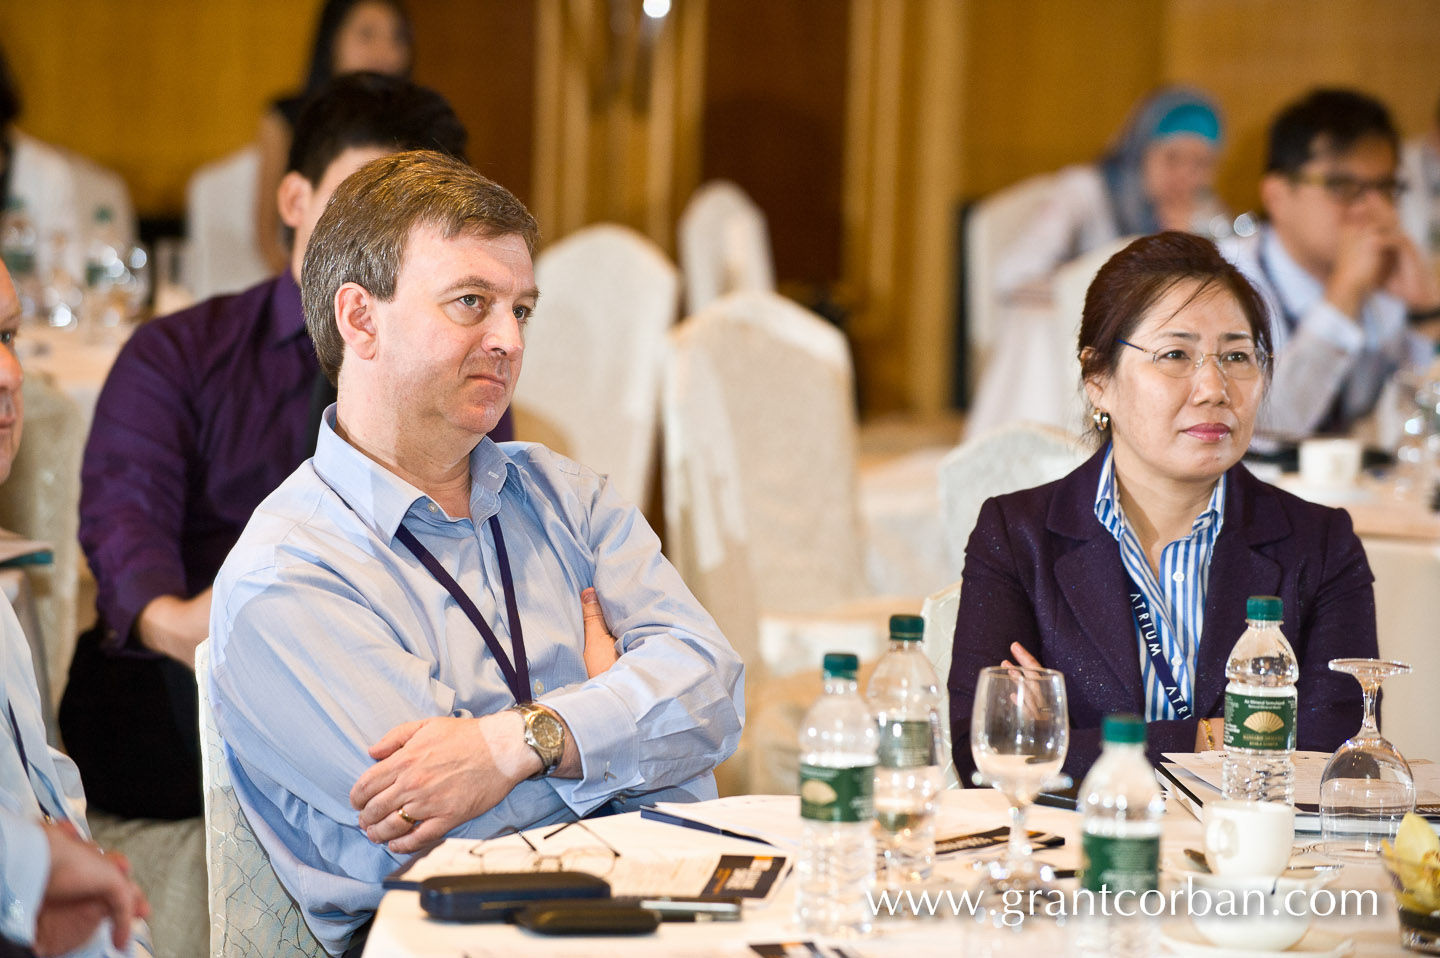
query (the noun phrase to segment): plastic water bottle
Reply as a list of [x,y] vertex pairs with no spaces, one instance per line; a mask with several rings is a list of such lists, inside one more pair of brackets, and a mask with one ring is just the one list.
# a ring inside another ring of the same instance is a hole
[[940,694],[937,674],[922,650],[923,618],[912,615],[893,615],[890,619],[890,647],[877,664],[867,690],[867,703],[877,722],[879,737],[874,797],[875,802],[878,882],[881,886],[893,888],[930,878],[934,867],[936,802],[943,786]]
[[1296,732],[1298,660],[1281,630],[1282,599],[1272,596],[1251,596],[1247,602],[1248,627],[1233,648],[1225,669],[1229,681],[1225,691],[1222,790],[1226,799],[1273,801],[1293,804],[1294,765],[1292,757],[1296,742]]
[[[1155,926],[1140,911],[1140,896],[1159,887],[1159,865],[1161,822],[1165,807],[1162,792],[1144,750],[1146,731],[1144,722],[1135,715],[1108,715],[1102,723],[1103,752],[1084,779],[1079,792],[1079,809],[1083,815],[1081,887],[1097,895],[1095,912],[1100,912],[1099,897],[1102,889],[1108,890],[1110,915],[1086,914],[1080,936],[1082,954],[1100,956],[1148,956],[1155,951]],[[1120,909],[1133,918],[1115,915],[1116,896],[1124,893]]]
[[119,325],[126,315],[125,290],[127,275],[127,266],[124,258],[127,248],[118,234],[111,209],[103,206],[96,209],[92,229],[86,247],[84,284],[85,288],[85,312],[92,329],[109,329]]
[[3,221],[0,225],[0,257],[10,275],[20,301],[22,317],[30,318],[36,314],[38,307],[38,235],[26,211],[23,199],[13,196],[7,201]]
[[805,716],[799,737],[802,844],[797,867],[798,881],[794,917],[806,932],[835,936],[857,936],[869,933],[874,919],[867,893],[873,884],[875,869],[874,809],[873,798],[878,736],[876,724],[858,691],[856,676],[858,661],[854,654],[828,653],[823,658],[824,692]]

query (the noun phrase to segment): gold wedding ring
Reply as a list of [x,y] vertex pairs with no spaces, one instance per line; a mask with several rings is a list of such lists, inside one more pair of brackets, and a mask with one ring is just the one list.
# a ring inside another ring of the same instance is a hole
[[403,807],[397,809],[397,815],[405,822],[409,825],[412,830],[420,824],[420,820],[415,819],[405,811]]

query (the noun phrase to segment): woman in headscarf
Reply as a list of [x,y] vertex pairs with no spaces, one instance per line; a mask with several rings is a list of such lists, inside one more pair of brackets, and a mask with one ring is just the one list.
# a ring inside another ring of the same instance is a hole
[[997,291],[1003,296],[1048,280],[1059,266],[1088,251],[1125,236],[1149,234],[1168,229],[1215,235],[1211,220],[1227,218],[1212,191],[1223,131],[1218,111],[1207,95],[1191,88],[1167,86],[1139,103],[1109,151],[1098,163],[1068,167],[1057,174],[1049,198],[998,260],[995,279]]

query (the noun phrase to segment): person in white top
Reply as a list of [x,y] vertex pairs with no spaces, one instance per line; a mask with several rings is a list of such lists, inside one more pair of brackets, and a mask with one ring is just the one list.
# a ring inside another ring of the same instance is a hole
[[[83,790],[75,764],[47,743],[30,649],[12,607],[0,596],[0,956],[29,948],[39,955],[70,954],[87,958],[138,958],[152,954],[144,918],[149,909],[122,856],[106,855],[89,841]],[[8,273],[0,264],[0,482],[9,475],[23,426],[22,370],[13,351],[20,320],[20,302]]]
[[1424,134],[1406,142],[1401,152],[1400,170],[1405,189],[1399,204],[1401,222],[1407,233],[1418,246],[1429,255],[1433,266],[1440,271],[1440,104],[1437,104],[1433,124]]
[[1400,228],[1395,202],[1401,186],[1396,176],[1398,135],[1384,105],[1353,90],[1319,89],[1283,110],[1271,125],[1261,195],[1266,221],[1254,235],[1222,243],[1222,250],[1261,290],[1270,304],[1274,355],[1273,383],[1257,431],[1270,440],[1295,441],[1320,432],[1346,432],[1374,410],[1385,383],[1401,368],[1425,364],[1434,352],[1434,328],[1440,320],[1440,283],[1416,246]]
[[1047,201],[999,258],[995,273],[996,290],[1005,297],[1027,288],[1046,284],[1056,269],[1073,258],[1121,237],[1174,229],[1212,235],[1228,218],[1212,192],[1222,140],[1222,125],[1217,108],[1205,93],[1184,87],[1166,87],[1155,92],[1137,105],[1108,152],[1098,163],[1072,166],[1059,171]]

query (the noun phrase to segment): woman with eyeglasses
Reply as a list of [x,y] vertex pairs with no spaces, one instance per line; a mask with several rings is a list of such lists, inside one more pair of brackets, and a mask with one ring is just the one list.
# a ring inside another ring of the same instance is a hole
[[[1153,763],[1165,752],[1205,750],[1221,744],[1225,660],[1245,627],[1245,603],[1250,595],[1278,595],[1285,602],[1283,631],[1299,659],[1298,748],[1332,750],[1360,725],[1361,698],[1357,683],[1327,669],[1330,658],[1377,655],[1373,578],[1347,513],[1303,501],[1257,479],[1241,464],[1268,384],[1270,334],[1263,299],[1207,238],[1169,231],[1135,241],[1104,264],[1087,292],[1078,344],[1083,380],[1100,449],[1083,465],[1057,482],[986,501],[967,546],[949,687],[955,764],[962,783],[971,780],[969,732],[978,671],[1000,664],[1058,669],[1066,678],[1071,736],[1064,770],[1078,781],[1100,753],[1100,723],[1107,712],[1140,713],[1148,722],[1147,751]],[[1153,655],[1142,638],[1142,621],[1153,622],[1159,648]]]

